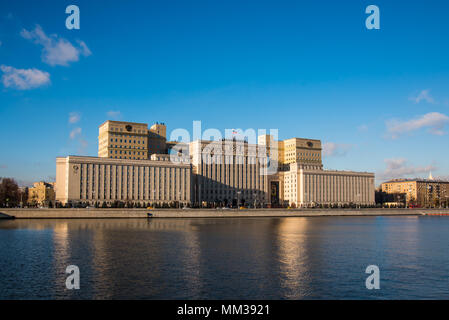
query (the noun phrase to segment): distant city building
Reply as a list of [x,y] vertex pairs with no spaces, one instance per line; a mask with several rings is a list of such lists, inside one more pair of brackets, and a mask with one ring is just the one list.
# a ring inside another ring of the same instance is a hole
[[98,157],[83,157],[71,156],[57,159],[57,184],[56,199],[62,203],[73,202],[102,202],[111,203],[115,201],[144,203],[149,202],[166,203],[177,201],[187,204],[205,206],[235,206],[239,205],[254,206],[282,206],[305,207],[321,205],[347,205],[351,204],[368,205],[374,204],[374,173],[323,170],[321,140],[296,138],[277,141],[270,135],[259,136],[256,145],[235,138],[218,141],[199,140],[187,143],[166,141],[166,126],[162,123],[156,123],[148,130],[148,124],[116,121],[107,121],[99,127],[99,146]]
[[449,181],[439,180],[433,179],[430,173],[429,179],[398,179],[385,182],[381,184],[381,192],[390,195],[396,195],[395,199],[403,199],[403,200],[407,206],[414,205],[421,207],[436,206],[449,206]]
[[28,205],[38,205],[43,206],[54,205],[55,201],[55,183],[49,183],[41,181],[42,182],[37,182],[32,185],[34,186],[28,189],[28,197],[27,201]]

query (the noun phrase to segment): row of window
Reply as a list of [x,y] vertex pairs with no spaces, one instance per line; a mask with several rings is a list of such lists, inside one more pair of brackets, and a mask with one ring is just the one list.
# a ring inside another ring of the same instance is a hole
[[[325,200],[334,201],[364,201],[364,200],[369,188],[368,179],[361,177],[346,177],[311,175],[305,175],[304,180],[304,185],[305,189],[304,191],[305,201],[327,201]],[[326,195],[328,199],[324,199]]]
[[[143,152],[137,151],[129,151],[123,150],[123,154],[133,155],[145,155],[145,153]],[[110,154],[122,154],[122,150],[110,150]],[[137,154],[135,153],[137,152]]]
[[[131,132],[138,133],[147,133],[148,131],[149,130],[137,129],[132,129]],[[110,131],[121,132],[123,132],[123,128],[114,127],[110,129]]]
[[[164,168],[102,165],[86,164],[80,166],[80,199],[98,199],[100,190],[101,182],[103,182],[103,190],[104,199],[111,200],[117,199],[122,200],[128,198],[129,200],[156,199],[162,198],[167,199],[171,197],[175,200],[181,200],[187,196],[181,192],[188,189],[188,173],[186,169],[176,168]],[[128,193],[125,192],[125,180]],[[178,179],[171,179],[176,176]],[[115,194],[114,199],[111,196]],[[109,179],[105,178],[109,175]],[[152,193],[150,191],[153,186]]]
[[113,141],[117,142],[124,143],[144,144],[144,141],[142,140],[130,140],[124,139],[110,138],[110,142],[115,142]]

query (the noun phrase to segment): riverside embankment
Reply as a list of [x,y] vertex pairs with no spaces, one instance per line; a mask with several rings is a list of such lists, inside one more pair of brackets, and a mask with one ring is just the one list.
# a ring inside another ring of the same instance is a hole
[[221,218],[244,217],[307,217],[330,216],[413,216],[429,214],[436,215],[449,215],[449,209],[342,209],[242,209],[238,210],[208,209],[118,209],[112,208],[104,209],[100,208],[78,209],[10,209],[4,208],[0,210],[0,219],[5,218],[28,219],[48,219],[105,218],[109,219],[114,218],[148,218],[148,213],[151,213],[152,218]]

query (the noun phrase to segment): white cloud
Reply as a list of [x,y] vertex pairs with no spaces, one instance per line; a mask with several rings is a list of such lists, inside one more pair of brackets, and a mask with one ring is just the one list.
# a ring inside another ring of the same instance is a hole
[[81,117],[79,113],[75,112],[71,112],[70,114],[69,112],[69,123],[74,124],[78,122],[79,122],[79,121]]
[[79,47],[75,47],[72,43],[67,40],[56,35],[47,36],[40,25],[36,25],[35,29],[31,31],[24,29],[21,32],[21,36],[26,39],[30,40],[39,45],[43,46],[42,54],[42,58],[44,62],[52,66],[56,65],[67,66],[70,62],[75,62],[79,60],[80,55],[87,56],[91,55],[91,52],[85,43],[81,41],[78,41]]
[[113,119],[120,119],[121,117],[122,116],[120,111],[108,111],[107,114],[107,116]]
[[72,140],[76,138],[77,136],[81,134],[82,130],[80,127],[76,127],[78,128],[74,128],[70,133],[70,139],[72,139]]
[[9,66],[1,65],[0,70],[4,73],[2,77],[2,82],[4,86],[8,88],[12,88],[20,90],[26,90],[36,88],[50,83],[50,73],[36,69],[17,69],[13,67]]
[[397,138],[401,135],[405,133],[409,133],[418,130],[422,128],[428,128],[429,133],[436,135],[441,135],[445,134],[444,129],[445,125],[449,123],[449,117],[443,114],[436,112],[431,112],[411,120],[405,121],[390,120],[386,122],[387,129],[389,137],[393,139]]
[[346,144],[342,144],[330,142],[327,142],[323,144],[323,156],[330,156],[328,157],[335,156],[342,156],[346,155],[348,151],[352,148],[352,145]]
[[430,90],[426,89],[427,90],[423,90],[415,97],[410,97],[409,100],[410,100],[417,104],[421,102],[421,101],[425,101],[429,103],[434,104],[436,103],[435,99],[430,95]]
[[87,46],[84,41],[78,41],[80,40],[76,41],[79,43],[81,50],[82,55],[86,56],[90,56],[92,53],[91,51]]
[[386,164],[386,169],[378,175],[379,178],[384,179],[391,179],[409,177],[415,177],[415,176],[423,173],[427,174],[431,171],[437,170],[437,167],[432,165],[424,166],[416,166],[408,165],[406,159],[402,158],[393,158],[391,159],[385,159],[384,161]]
[[359,126],[358,125],[357,130],[360,132],[367,132],[369,128],[368,125],[364,124],[363,124]]

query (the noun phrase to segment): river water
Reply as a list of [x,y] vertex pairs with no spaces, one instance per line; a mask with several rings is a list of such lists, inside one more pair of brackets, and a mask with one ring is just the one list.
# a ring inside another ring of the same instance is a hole
[[[349,217],[186,219],[141,219],[7,220],[0,220],[0,299],[420,299],[424,298],[449,299],[449,217]],[[380,271],[380,290],[368,290],[364,282],[369,275],[365,271],[368,265],[377,265]],[[70,265],[77,265],[80,271],[80,290],[66,289],[66,268]]]

